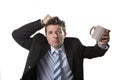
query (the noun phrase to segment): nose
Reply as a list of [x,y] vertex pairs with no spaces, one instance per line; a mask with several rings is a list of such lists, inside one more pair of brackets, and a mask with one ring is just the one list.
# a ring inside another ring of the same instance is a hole
[[54,38],[57,38],[58,36],[57,32],[56,34],[55,32],[53,35]]

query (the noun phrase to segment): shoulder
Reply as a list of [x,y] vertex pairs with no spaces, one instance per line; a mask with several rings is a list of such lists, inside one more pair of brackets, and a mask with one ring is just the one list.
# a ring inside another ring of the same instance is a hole
[[72,44],[70,45],[75,44],[81,44],[81,42],[78,38],[72,37],[66,37],[64,41],[65,44]]
[[74,42],[79,42],[81,41],[77,38],[73,37],[67,37],[66,36],[65,41],[71,42],[76,41]]
[[40,33],[38,33],[33,36],[33,40],[41,42],[45,42],[46,44],[47,41],[46,37],[44,37],[46,36]]
[[43,34],[39,33],[38,33],[34,35],[33,38],[46,38]]

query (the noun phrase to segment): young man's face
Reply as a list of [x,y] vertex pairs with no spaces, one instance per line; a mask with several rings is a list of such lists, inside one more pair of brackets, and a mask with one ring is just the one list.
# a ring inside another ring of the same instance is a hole
[[59,25],[48,25],[46,29],[46,37],[48,41],[48,43],[52,46],[57,49],[58,48],[60,48],[64,41],[64,39],[66,36],[66,32],[63,31],[61,26]]

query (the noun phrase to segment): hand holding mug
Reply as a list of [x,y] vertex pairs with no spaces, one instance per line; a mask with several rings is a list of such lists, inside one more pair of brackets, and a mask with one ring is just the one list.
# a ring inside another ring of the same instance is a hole
[[104,45],[108,43],[110,39],[110,35],[109,34],[110,32],[111,31],[106,29],[104,33],[103,33],[100,41],[97,42],[99,43],[97,44]]
[[[101,26],[95,26],[91,28],[90,33],[93,39],[97,40],[98,42],[98,44],[103,45],[107,44],[108,43],[110,38],[109,35],[110,30],[107,29]],[[94,28],[94,32],[92,34],[92,31]]]

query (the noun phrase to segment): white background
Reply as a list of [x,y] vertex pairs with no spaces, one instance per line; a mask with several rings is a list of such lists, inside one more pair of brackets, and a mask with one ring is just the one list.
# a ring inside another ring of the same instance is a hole
[[[84,64],[84,79],[87,80],[120,80],[120,56],[119,43],[120,39],[119,35],[120,33],[120,29],[118,29],[120,26],[120,4],[119,0],[0,0],[0,76],[1,80],[18,80],[21,78],[26,60],[28,52],[28,51],[19,46],[12,38],[11,34],[13,30],[17,29],[18,28],[27,23],[32,22],[41,18],[42,20],[48,13],[52,16],[58,16],[66,22],[67,30],[67,36],[76,37],[80,39],[83,44],[87,46],[91,46],[95,44],[97,42],[93,39],[92,39],[89,33],[90,28],[95,25],[100,25],[111,30],[110,36],[111,38],[109,43],[110,47],[105,56],[99,58],[89,59],[85,59]],[[44,30],[41,31],[44,32]]]

